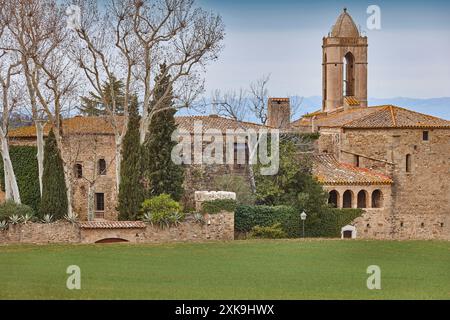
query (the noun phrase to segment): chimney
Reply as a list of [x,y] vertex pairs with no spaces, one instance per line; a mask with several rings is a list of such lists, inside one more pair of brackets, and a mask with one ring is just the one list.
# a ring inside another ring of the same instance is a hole
[[269,98],[268,103],[267,125],[279,129],[286,128],[290,123],[291,110],[290,109],[290,98]]

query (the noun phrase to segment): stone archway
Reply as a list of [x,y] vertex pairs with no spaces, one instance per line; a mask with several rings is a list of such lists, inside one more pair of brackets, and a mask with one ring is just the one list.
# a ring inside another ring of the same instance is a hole
[[382,190],[376,189],[378,190],[374,190],[372,194],[372,208],[382,208],[383,206],[383,195],[381,191]]
[[122,243],[129,242],[128,240],[120,238],[105,238],[100,240],[99,240],[94,243],[99,244],[116,243]]
[[366,208],[368,207],[367,200],[368,196],[366,191],[364,190],[362,190],[358,192],[357,197],[357,208]]
[[334,208],[338,208],[339,206],[339,193],[335,190],[333,190],[329,192],[329,194],[328,203],[334,207]]
[[345,225],[341,230],[341,239],[355,239],[357,234],[357,231],[355,226],[349,225]]
[[352,208],[353,200],[353,192],[350,190],[346,190],[343,195],[343,208]]

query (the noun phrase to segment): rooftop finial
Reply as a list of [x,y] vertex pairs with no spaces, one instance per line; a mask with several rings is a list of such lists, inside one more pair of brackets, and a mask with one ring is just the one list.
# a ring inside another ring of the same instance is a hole
[[343,10],[344,12],[345,14],[347,12],[347,8],[345,6]]

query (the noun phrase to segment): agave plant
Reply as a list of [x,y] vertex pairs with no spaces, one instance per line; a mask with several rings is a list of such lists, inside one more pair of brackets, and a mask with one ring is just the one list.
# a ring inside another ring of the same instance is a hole
[[145,212],[142,218],[142,221],[148,223],[152,224],[153,226],[153,217],[152,213],[148,212],[146,214]]
[[203,214],[197,212],[193,214],[194,222],[197,223],[204,225],[206,222],[204,217]]
[[42,222],[45,223],[51,223],[53,219],[53,215],[47,214],[45,214],[42,219]]
[[5,220],[1,221],[0,222],[0,230],[6,230],[8,227],[8,222]]
[[18,216],[20,215],[15,214],[9,217],[9,219],[11,224],[14,225],[18,224],[22,221],[22,217]]
[[173,212],[171,216],[170,222],[176,226],[180,224],[184,219],[184,214],[179,212]]
[[74,212],[70,212],[70,213],[64,216],[64,219],[71,223],[77,223],[78,219],[78,214]]
[[29,222],[31,222],[34,217],[32,214],[26,213],[28,214],[26,214],[21,217],[21,221],[25,224]]

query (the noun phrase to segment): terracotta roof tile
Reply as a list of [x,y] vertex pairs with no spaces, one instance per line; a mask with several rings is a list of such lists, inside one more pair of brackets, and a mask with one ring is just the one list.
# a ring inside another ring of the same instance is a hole
[[322,154],[313,156],[313,174],[321,184],[330,185],[388,185],[393,183],[392,179],[385,175],[366,168],[360,168],[349,164],[338,162],[334,156],[330,154]]
[[146,228],[146,224],[144,222],[138,221],[88,221],[86,222],[80,222],[79,224],[81,229],[141,229]]
[[376,112],[364,116],[360,118],[347,123],[342,127],[347,128],[450,128],[450,121],[427,115],[392,105],[387,106],[373,107],[371,108],[377,108]]
[[[251,128],[257,130],[265,126],[248,122],[238,122],[229,118],[218,116],[180,116],[175,118],[180,129],[184,129],[190,132],[193,132],[195,121],[203,123],[202,124],[203,131],[210,129],[217,129],[225,133],[226,129],[231,129],[235,130],[242,127],[246,129]],[[62,129],[68,134],[114,134],[113,128],[106,117],[88,117],[76,116],[76,117],[62,120]],[[10,131],[8,135],[12,138],[28,138],[36,136],[35,125],[16,128]],[[116,118],[118,129],[123,125],[123,117],[119,116]],[[50,129],[50,123],[44,126],[44,134],[47,135]]]

